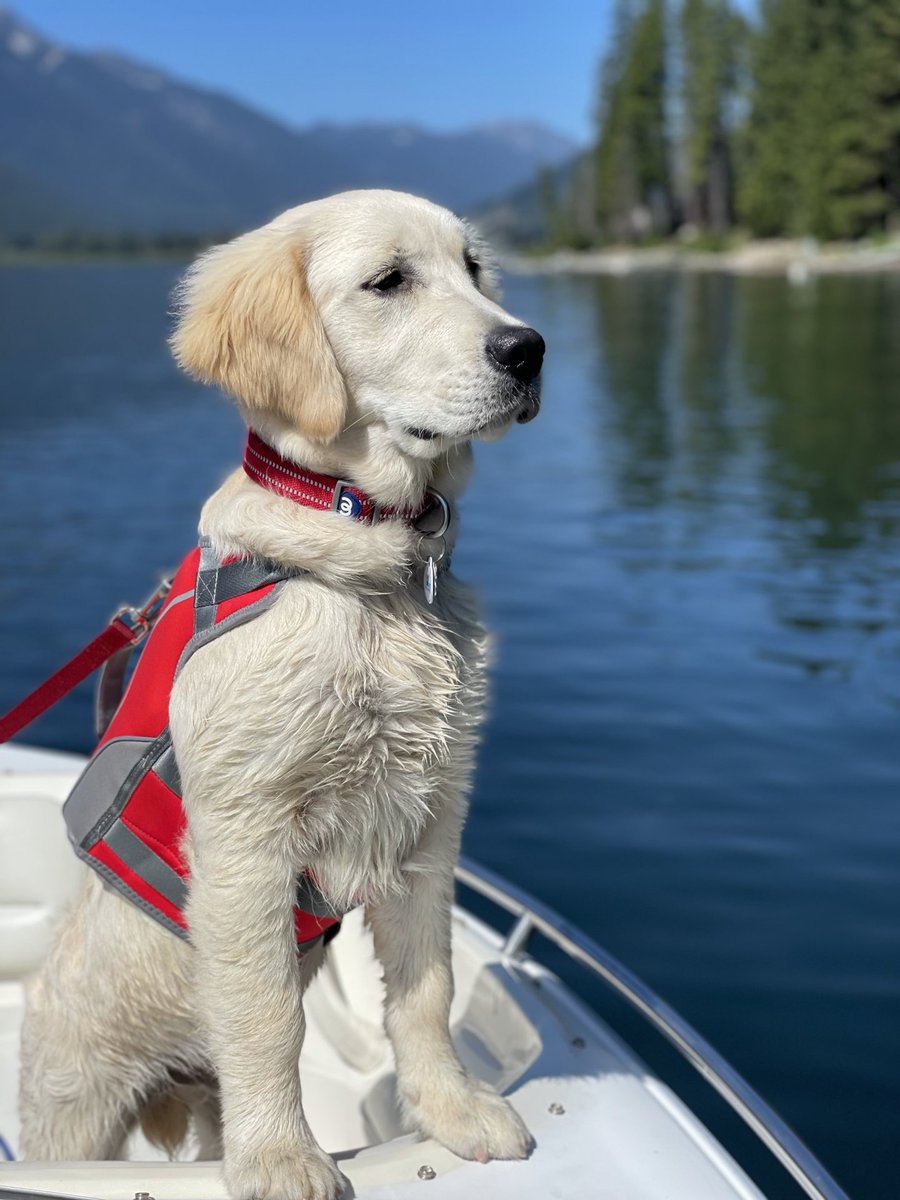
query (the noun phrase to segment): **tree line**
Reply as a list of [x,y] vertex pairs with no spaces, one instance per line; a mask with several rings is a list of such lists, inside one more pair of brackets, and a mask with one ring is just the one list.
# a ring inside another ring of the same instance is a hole
[[177,231],[97,231],[70,229],[33,233],[19,233],[0,238],[0,257],[5,253],[13,256],[54,257],[123,258],[160,257],[187,258],[212,245],[230,240],[235,232],[224,231],[207,234]]
[[651,241],[675,234],[721,241],[738,228],[754,236],[813,237],[820,240],[853,239],[900,229],[900,0],[760,0],[752,21],[726,0],[617,0],[610,46],[600,63],[594,146],[564,174],[544,172],[539,184],[548,242],[554,246]]

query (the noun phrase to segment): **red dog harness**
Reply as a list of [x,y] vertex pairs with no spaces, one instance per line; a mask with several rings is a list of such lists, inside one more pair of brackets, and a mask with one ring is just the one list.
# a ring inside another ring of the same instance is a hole
[[[98,745],[63,808],[65,819],[75,852],[115,888],[176,935],[186,938],[187,869],[181,845],[185,829],[180,780],[168,725],[169,698],[175,678],[190,656],[210,641],[267,610],[292,571],[252,559],[219,560],[205,538],[185,559],[170,585],[164,584],[141,610],[121,609],[102,633],[0,719],[0,743],[13,736],[105,662],[98,690]],[[306,507],[335,512],[369,525],[396,518],[413,527],[435,510],[438,520],[423,537],[439,548],[423,560],[425,596],[432,603],[450,517],[449,503],[430,487],[414,509],[381,506],[354,483],[318,473],[283,457],[251,430],[248,434],[243,464],[246,474],[258,484]],[[298,881],[295,921],[298,946],[304,947],[337,929],[341,917],[306,873]],[[123,699],[119,700],[129,655],[147,631],[151,630]]]
[[[272,604],[289,573],[282,567],[249,559],[218,560],[205,539],[181,564],[121,702],[86,767],[64,805],[64,816],[75,852],[105,880],[172,932],[187,938],[184,910],[187,893],[187,869],[181,846],[185,823],[179,775],[168,726],[169,697],[175,677],[188,659],[209,642],[261,614]],[[338,925],[340,917],[306,874],[299,879],[295,920],[297,943],[304,948]]]

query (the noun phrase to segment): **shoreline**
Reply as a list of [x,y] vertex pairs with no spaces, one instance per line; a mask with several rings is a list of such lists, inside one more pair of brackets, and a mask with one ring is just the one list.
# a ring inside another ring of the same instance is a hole
[[817,276],[900,272],[900,238],[881,245],[847,243],[820,246],[808,241],[774,239],[751,241],[727,251],[693,250],[689,246],[667,245],[648,247],[612,247],[601,250],[560,250],[543,255],[501,254],[501,265],[512,274],[584,274],[618,276],[650,271],[719,272],[741,275],[786,276],[790,282],[800,283]]
[[[544,254],[501,251],[498,256],[502,267],[512,274],[531,275],[573,274],[618,276],[657,271],[673,271],[691,273],[724,273],[742,276],[781,276],[796,284],[822,275],[885,274],[900,272],[900,237],[880,245],[844,243],[819,245],[808,240],[753,240],[727,250],[691,249],[689,245],[669,244],[646,247],[623,246],[586,250],[559,250]],[[145,249],[137,252],[29,250],[0,246],[0,267],[27,266],[154,264],[190,262],[207,244],[199,243],[197,248]]]
[[0,248],[0,268],[9,267],[83,266],[137,264],[163,264],[189,262],[201,251],[163,253],[143,252],[134,254],[105,252],[92,254],[87,252],[22,251]]

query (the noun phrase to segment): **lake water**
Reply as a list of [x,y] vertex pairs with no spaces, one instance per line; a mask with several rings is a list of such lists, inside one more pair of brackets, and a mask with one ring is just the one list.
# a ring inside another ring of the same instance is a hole
[[[550,902],[639,972],[709,1038],[789,1121],[858,1200],[895,1200],[900,1191],[900,802],[900,278],[823,279],[798,288],[777,280],[659,274],[626,278],[518,277],[507,280],[507,304],[546,337],[545,404],[539,420],[479,449],[454,566],[481,587],[498,643],[492,710],[465,841],[466,851]],[[158,264],[0,269],[0,640],[0,712],[98,630],[118,602],[139,600],[192,543],[199,503],[240,456],[239,421],[225,401],[179,377],[164,348],[167,296],[178,269]],[[84,687],[29,731],[30,740],[77,750],[91,746],[90,688]]]

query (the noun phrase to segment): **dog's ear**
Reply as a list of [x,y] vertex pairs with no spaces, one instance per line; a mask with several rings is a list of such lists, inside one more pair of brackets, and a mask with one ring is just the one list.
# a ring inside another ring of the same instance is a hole
[[282,230],[264,228],[207,251],[192,265],[175,293],[176,323],[170,342],[176,362],[196,379],[219,386],[250,410],[276,411],[307,437],[328,442],[340,433],[346,418],[347,398],[343,379],[307,284],[303,249]]

